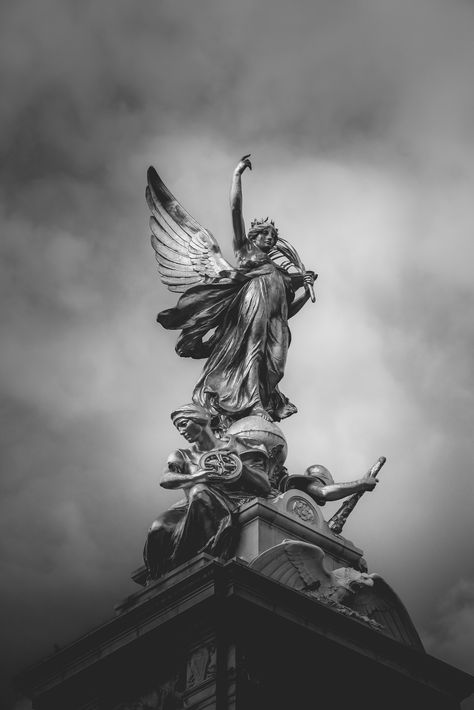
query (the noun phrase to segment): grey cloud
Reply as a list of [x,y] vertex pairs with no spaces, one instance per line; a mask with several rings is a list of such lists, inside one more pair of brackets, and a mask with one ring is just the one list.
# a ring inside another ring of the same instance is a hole
[[439,604],[438,614],[427,630],[427,645],[430,652],[445,658],[451,663],[468,671],[470,670],[470,665],[467,659],[472,658],[474,651],[474,584],[472,580],[464,577],[450,587]]

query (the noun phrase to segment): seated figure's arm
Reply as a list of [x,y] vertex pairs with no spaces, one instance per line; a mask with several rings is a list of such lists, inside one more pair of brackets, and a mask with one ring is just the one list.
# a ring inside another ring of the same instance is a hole
[[323,485],[315,481],[310,481],[306,488],[306,492],[318,503],[322,505],[328,501],[338,500],[353,494],[373,490],[378,482],[376,478],[366,477],[352,482],[346,482]]
[[256,465],[252,465],[255,454],[242,455],[241,458],[243,464],[242,483],[245,483],[245,488],[251,490],[255,495],[265,497],[271,492],[271,485],[268,476],[258,463]]
[[163,472],[163,476],[160,482],[160,486],[166,489],[174,489],[187,487],[196,482],[197,478],[201,478],[203,474],[199,474],[199,476],[193,475],[189,472],[188,463],[181,452],[178,450],[170,454],[167,461],[167,466]]

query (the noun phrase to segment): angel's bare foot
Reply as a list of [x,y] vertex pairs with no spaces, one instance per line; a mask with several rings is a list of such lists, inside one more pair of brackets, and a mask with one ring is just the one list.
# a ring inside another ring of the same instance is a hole
[[267,421],[272,422],[273,420],[269,414],[265,409],[259,407],[255,407],[251,412],[251,415],[257,416],[261,417]]

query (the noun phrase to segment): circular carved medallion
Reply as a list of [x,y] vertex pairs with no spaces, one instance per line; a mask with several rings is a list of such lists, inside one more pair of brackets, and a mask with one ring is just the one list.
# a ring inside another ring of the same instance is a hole
[[242,470],[242,463],[240,459],[235,453],[224,450],[215,450],[204,453],[201,457],[199,463],[200,469],[206,472],[210,478],[214,478],[228,482],[238,479]]
[[312,523],[316,520],[316,515],[314,510],[310,504],[305,500],[301,498],[297,498],[290,501],[289,510],[299,517],[302,520],[307,523]]

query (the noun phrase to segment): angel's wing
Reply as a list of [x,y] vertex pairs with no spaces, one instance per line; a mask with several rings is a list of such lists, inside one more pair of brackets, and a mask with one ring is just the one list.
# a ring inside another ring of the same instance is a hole
[[411,619],[404,605],[398,596],[386,581],[378,575],[373,575],[374,583],[373,587],[363,587],[357,591],[352,600],[348,602],[348,606],[359,613],[377,621],[384,627],[381,631],[401,642],[423,651],[423,645]]
[[219,276],[222,271],[232,270],[232,266],[223,258],[218,243],[211,233],[200,225],[180,204],[167,188],[153,167],[149,167],[147,175],[148,183],[146,190],[146,199],[152,214],[150,219],[151,239],[159,269],[161,279],[171,292],[184,292],[189,288],[206,282]]

